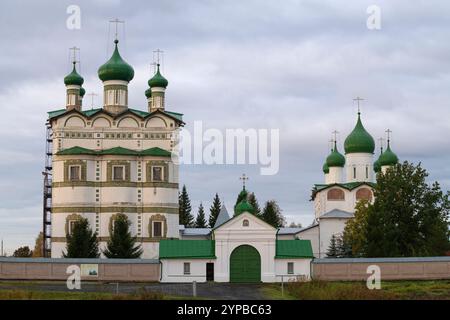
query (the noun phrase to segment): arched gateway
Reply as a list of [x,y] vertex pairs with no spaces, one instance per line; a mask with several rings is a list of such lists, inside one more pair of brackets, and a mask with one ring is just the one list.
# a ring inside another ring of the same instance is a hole
[[233,250],[230,256],[230,282],[241,283],[255,283],[261,281],[261,260],[259,252],[253,247],[249,245],[241,245]]

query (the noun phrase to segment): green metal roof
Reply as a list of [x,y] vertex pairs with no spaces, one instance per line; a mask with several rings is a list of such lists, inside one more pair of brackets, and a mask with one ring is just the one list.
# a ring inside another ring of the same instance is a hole
[[93,150],[84,148],[77,146],[71,148],[65,149],[58,152],[57,151],[57,155],[95,155],[99,156],[104,155],[115,155],[138,156],[149,156],[170,157],[171,153],[165,150],[158,147],[147,149],[140,151],[133,150],[121,147],[117,147],[108,149],[100,150]]
[[239,215],[245,212],[248,212],[254,214],[255,209],[254,208],[246,199],[244,199],[236,206],[235,211],[235,215]]
[[330,187],[335,187],[335,186],[344,188],[345,189],[350,190],[350,191],[362,185],[368,185],[375,188],[376,184],[372,182],[351,182],[349,183],[345,183],[325,184],[315,184],[314,186],[314,190],[316,191],[320,191],[326,189]]
[[134,71],[132,67],[126,62],[122,58],[118,50],[118,41],[117,38],[114,42],[115,44],[115,48],[113,54],[109,60],[98,69],[98,74],[99,78],[103,81],[114,80],[120,80],[129,82],[133,79],[134,75]]
[[388,144],[387,148],[380,156],[378,160],[380,167],[383,166],[390,166],[394,165],[398,163],[398,158],[396,154],[391,150],[389,141],[388,139]]
[[65,85],[76,85],[81,86],[84,82],[84,80],[82,76],[78,74],[78,73],[76,70],[76,62],[73,62],[73,68],[72,72],[65,77],[64,80]]
[[161,75],[160,70],[160,64],[157,64],[157,71],[155,75],[148,81],[148,85],[151,87],[161,87],[166,88],[168,85],[168,80]]
[[[156,112],[160,112],[169,116],[180,122],[183,122],[182,118],[184,114],[169,111],[165,111],[159,110]],[[128,107],[128,111],[136,115],[141,118],[145,118],[152,114],[148,112],[140,110],[129,108]],[[51,119],[62,115],[66,113],[67,112],[72,112],[65,109],[61,109],[57,110],[48,112],[49,119]],[[97,108],[93,109],[85,110],[81,111],[82,114],[88,117],[90,117],[104,110],[103,108]]]
[[313,258],[312,246],[310,240],[276,240],[276,254],[275,258],[278,259],[309,258]]
[[338,152],[336,144],[336,141],[334,144],[334,148],[329,155],[326,160],[326,163],[329,168],[332,167],[344,167],[345,163],[345,158],[342,154]]
[[322,169],[324,173],[324,174],[328,174],[329,172],[329,168],[326,162],[325,162],[322,168]]
[[180,259],[184,258],[195,259],[215,259],[215,240],[179,240],[161,240],[159,244],[159,259]]
[[345,154],[352,153],[373,153],[375,149],[375,143],[373,138],[366,130],[361,121],[360,114],[358,111],[358,118],[356,126],[346,139],[344,143]]

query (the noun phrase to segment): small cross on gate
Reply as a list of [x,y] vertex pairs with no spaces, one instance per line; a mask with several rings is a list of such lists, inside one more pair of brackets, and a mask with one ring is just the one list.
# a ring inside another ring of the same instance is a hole
[[245,186],[246,182],[249,178],[245,175],[245,173],[238,179],[242,180],[243,184],[243,188],[245,191]]

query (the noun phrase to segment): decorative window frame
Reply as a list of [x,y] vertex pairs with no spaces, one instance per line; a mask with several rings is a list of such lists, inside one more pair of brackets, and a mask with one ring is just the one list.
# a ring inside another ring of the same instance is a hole
[[[126,166],[124,165],[112,165],[112,172],[111,177],[112,175],[112,181],[117,182],[126,181]],[[115,167],[122,168],[123,170],[122,175],[122,179],[116,179],[114,175],[114,168],[117,168]]]
[[[118,183],[126,182],[130,182],[131,181],[130,172],[130,162],[125,160],[112,160],[107,162],[107,182]],[[123,166],[125,167],[124,172],[124,180],[113,180],[113,171],[112,173],[113,166]]]
[[[83,160],[68,160],[64,161],[64,181],[70,183],[85,182],[87,178],[87,162]],[[80,166],[80,180],[76,181],[74,181],[70,180],[70,173],[69,171],[71,166]]]
[[191,263],[189,262],[184,262],[183,265],[183,275],[191,275]]
[[70,229],[70,222],[73,221],[78,221],[82,219],[83,217],[81,215],[77,214],[73,213],[75,214],[68,215],[66,218],[65,229],[66,237],[70,235],[69,233]]
[[154,182],[152,179],[152,167],[157,166],[161,167],[163,168],[162,173],[163,178],[162,181],[154,181],[157,182],[168,182],[169,180],[169,167],[168,162],[162,161],[147,161],[146,164],[146,181],[149,182]]
[[[167,237],[167,220],[165,216],[160,214],[155,214],[150,217],[148,227],[149,237],[155,239],[163,239]],[[153,222],[162,222],[162,235],[161,237],[157,237],[153,236]]]
[[245,227],[249,227],[249,220],[248,219],[244,219],[242,223],[242,226]]

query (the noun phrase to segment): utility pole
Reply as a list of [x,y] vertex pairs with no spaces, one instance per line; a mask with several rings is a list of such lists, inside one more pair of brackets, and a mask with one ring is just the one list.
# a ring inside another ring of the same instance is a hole
[[1,241],[1,255],[0,256],[3,257],[4,256],[3,251],[4,253],[3,248],[3,238]]

